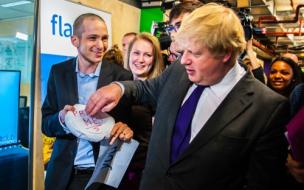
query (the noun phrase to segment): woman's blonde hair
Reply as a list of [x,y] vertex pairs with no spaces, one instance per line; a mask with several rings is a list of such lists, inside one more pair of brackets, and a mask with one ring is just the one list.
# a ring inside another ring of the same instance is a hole
[[232,62],[236,60],[238,55],[245,49],[246,43],[243,28],[238,17],[232,9],[223,6],[215,3],[209,3],[205,5],[200,7],[195,10],[183,20],[180,28],[176,36],[176,40],[179,46],[185,46],[189,40],[197,44],[201,44],[209,50],[215,57],[219,57],[223,56],[231,51],[231,57],[229,61]]
[[130,61],[130,57],[131,51],[135,42],[139,40],[143,40],[148,42],[152,44],[153,50],[153,57],[154,57],[152,66],[148,74],[147,75],[147,79],[154,78],[160,75],[164,68],[163,59],[161,52],[160,44],[157,38],[149,33],[144,32],[139,34],[134,38],[134,40],[129,44],[128,55],[128,60],[127,58],[128,64],[127,63],[129,71],[130,69],[130,65],[129,67]]

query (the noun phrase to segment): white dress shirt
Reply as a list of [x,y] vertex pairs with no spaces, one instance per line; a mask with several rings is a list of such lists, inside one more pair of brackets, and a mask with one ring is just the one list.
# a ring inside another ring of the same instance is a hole
[[[190,143],[203,127],[221,103],[232,89],[237,83],[246,73],[245,69],[236,63],[228,72],[222,80],[216,84],[205,88],[200,98],[192,120],[191,129],[191,134]],[[184,102],[190,96],[193,91],[197,86],[195,83],[189,89],[183,101]]]

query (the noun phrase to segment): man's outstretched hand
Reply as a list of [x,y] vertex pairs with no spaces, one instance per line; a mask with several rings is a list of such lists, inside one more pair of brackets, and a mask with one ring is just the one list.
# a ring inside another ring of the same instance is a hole
[[94,116],[97,112],[101,111],[102,112],[108,112],[112,110],[118,103],[122,95],[122,91],[121,87],[117,84],[116,83],[112,83],[108,85],[98,89],[95,93],[91,95],[89,99],[85,109],[86,113],[90,115],[90,116]]

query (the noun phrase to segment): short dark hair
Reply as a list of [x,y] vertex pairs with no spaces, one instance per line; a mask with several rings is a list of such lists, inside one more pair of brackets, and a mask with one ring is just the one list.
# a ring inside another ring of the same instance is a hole
[[174,6],[171,10],[169,14],[169,23],[175,18],[176,18],[185,13],[190,13],[197,8],[203,5],[203,3],[198,1],[199,2],[186,2],[180,3]]
[[104,19],[98,15],[97,15],[93,13],[86,13],[84,14],[83,14],[77,17],[73,24],[73,35],[77,35],[75,36],[81,37],[81,35],[83,31],[82,25],[84,20],[84,19],[89,18],[93,19],[97,19],[105,23]]

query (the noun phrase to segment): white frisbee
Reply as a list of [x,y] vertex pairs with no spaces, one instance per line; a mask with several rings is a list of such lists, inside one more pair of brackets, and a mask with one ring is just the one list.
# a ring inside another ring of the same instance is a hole
[[105,113],[102,113],[95,117],[92,117],[86,114],[85,109],[85,105],[79,104],[75,104],[74,107],[75,107],[75,111],[74,112],[70,111],[65,115],[65,123],[66,125],[74,135],[80,138],[90,141],[97,142],[110,137],[110,133],[115,123],[115,122],[114,118],[109,115]]

